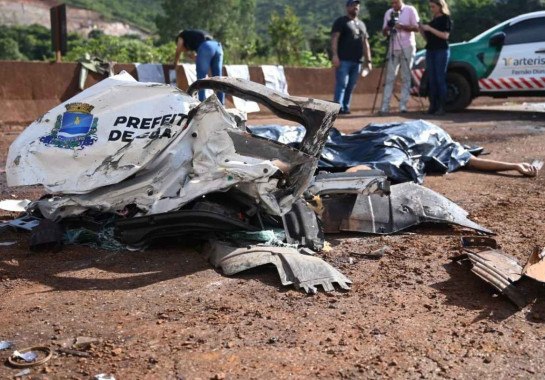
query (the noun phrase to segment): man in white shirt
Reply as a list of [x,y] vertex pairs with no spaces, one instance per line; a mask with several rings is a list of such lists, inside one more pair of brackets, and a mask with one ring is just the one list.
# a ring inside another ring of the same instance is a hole
[[404,4],[402,0],[392,0],[391,5],[393,7],[386,11],[383,24],[383,34],[389,38],[389,44],[387,70],[383,95],[382,105],[379,113],[382,115],[388,114],[390,106],[390,102],[394,86],[398,71],[401,67],[401,79],[402,83],[399,108],[402,113],[407,111],[407,103],[410,95],[411,75],[411,69],[414,59],[416,48],[415,32],[419,30],[418,24],[420,20],[416,9],[412,6]]

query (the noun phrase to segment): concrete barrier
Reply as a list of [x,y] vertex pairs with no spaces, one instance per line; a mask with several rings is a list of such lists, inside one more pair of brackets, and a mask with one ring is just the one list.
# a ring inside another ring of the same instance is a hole
[[[78,87],[80,71],[79,64],[75,63],[0,61],[0,125],[19,124],[27,124],[55,106],[75,95],[80,91]],[[334,69],[308,68],[298,68],[286,67],[285,71],[290,95],[304,96],[328,100],[332,100],[334,81]],[[379,70],[375,70],[366,78],[360,80],[354,94],[353,109],[370,109],[378,78]],[[137,78],[136,67],[132,64],[116,64],[113,69],[116,74],[124,70]],[[263,74],[259,66],[250,66],[250,79],[259,83],[264,83]],[[177,66],[178,87],[184,90],[188,88],[182,66]],[[88,87],[105,78],[90,71],[85,85]],[[164,65],[165,77],[168,78],[168,71],[172,69],[172,65]]]
[[[12,61],[0,61],[0,125],[23,125],[29,123],[53,107],[75,95],[80,91],[78,87],[80,71],[79,63],[26,62]],[[334,84],[334,69],[285,67],[285,72],[288,84],[290,95],[303,96],[327,100],[332,100]],[[353,95],[352,109],[358,111],[370,111],[373,105],[381,70],[376,68],[366,77],[360,79]],[[250,66],[250,80],[264,84],[263,72],[259,66]],[[116,64],[113,69],[116,74],[124,70],[137,78],[136,66],[132,64]],[[409,102],[409,111],[424,110],[426,101],[420,98],[412,97]],[[182,65],[176,67],[178,80],[177,84],[180,89],[186,90],[188,86]],[[105,78],[104,76],[89,72],[86,84],[86,88]],[[480,104],[497,104],[505,101],[501,99],[480,97],[473,103]],[[165,78],[168,78],[168,73],[174,66],[164,65]],[[381,93],[377,95],[375,111],[380,107]],[[391,109],[395,111],[397,104],[395,97],[392,101]],[[266,108],[262,107],[262,113],[267,113]],[[227,106],[233,106],[228,98]]]
[[[13,61],[0,61],[0,124],[27,124],[55,106],[75,95],[80,91],[78,87],[80,71],[79,64],[75,63],[23,62]],[[115,65],[115,73],[126,70],[133,75],[137,75],[134,65],[122,65]],[[90,72],[86,82],[87,87],[103,79],[103,76]]]

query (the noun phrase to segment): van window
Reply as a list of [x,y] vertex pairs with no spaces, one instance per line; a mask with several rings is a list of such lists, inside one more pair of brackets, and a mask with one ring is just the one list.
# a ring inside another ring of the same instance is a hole
[[538,17],[522,21],[506,28],[504,31],[506,34],[505,45],[509,45],[529,43],[545,41],[545,17]]

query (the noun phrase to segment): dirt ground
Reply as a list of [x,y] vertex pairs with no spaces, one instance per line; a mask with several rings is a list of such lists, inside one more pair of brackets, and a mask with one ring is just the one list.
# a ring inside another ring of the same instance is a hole
[[[113,374],[116,379],[355,378],[545,378],[545,292],[535,284],[522,283],[533,302],[521,311],[475,276],[468,267],[453,263],[449,258],[458,254],[460,236],[474,233],[457,227],[429,225],[411,229],[408,233],[380,237],[357,234],[327,235],[332,251],[320,254],[353,281],[352,291],[310,296],[288,287],[282,287],[274,268],[258,268],[230,278],[213,269],[193,247],[172,246],[144,251],[116,253],[72,245],[59,253],[29,253],[27,233],[4,232],[1,241],[17,241],[14,246],[0,246],[0,340],[12,340],[18,348],[38,345],[51,347],[56,353],[47,364],[33,369],[30,376],[35,379],[89,379],[100,373]],[[523,178],[516,173],[491,174],[463,171],[446,175],[426,177],[425,184],[466,208],[473,220],[495,231],[501,248],[524,263],[534,246],[545,247],[545,172],[536,178]],[[481,107],[435,119],[413,113],[380,118],[357,114],[337,119],[336,127],[347,133],[372,122],[425,118],[445,128],[458,141],[485,146],[488,158],[515,161],[545,158],[545,112],[539,107],[511,104],[492,108]],[[82,357],[55,351],[68,346],[77,336],[97,339]],[[7,189],[2,173],[2,199],[36,197],[37,189]],[[11,378],[21,370],[0,364],[0,378]],[[365,254],[388,245],[387,253],[378,260],[366,259]],[[258,118],[253,124],[278,123],[278,119]],[[1,151],[4,161],[9,141],[1,141]],[[0,358],[3,362],[13,350],[0,351]],[[4,220],[16,214],[3,213]]]

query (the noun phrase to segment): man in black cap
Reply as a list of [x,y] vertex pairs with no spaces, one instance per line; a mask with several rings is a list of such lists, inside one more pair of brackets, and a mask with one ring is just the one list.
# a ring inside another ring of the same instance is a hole
[[368,70],[371,70],[371,54],[368,39],[368,34],[364,23],[358,19],[358,14],[360,10],[360,0],[348,0],[346,4],[347,15],[338,18],[334,23],[332,28],[331,35],[332,63],[336,70],[336,82],[335,87],[334,102],[341,104],[341,109],[340,114],[350,114],[350,104],[352,92],[362,71],[362,66],[365,62]]

